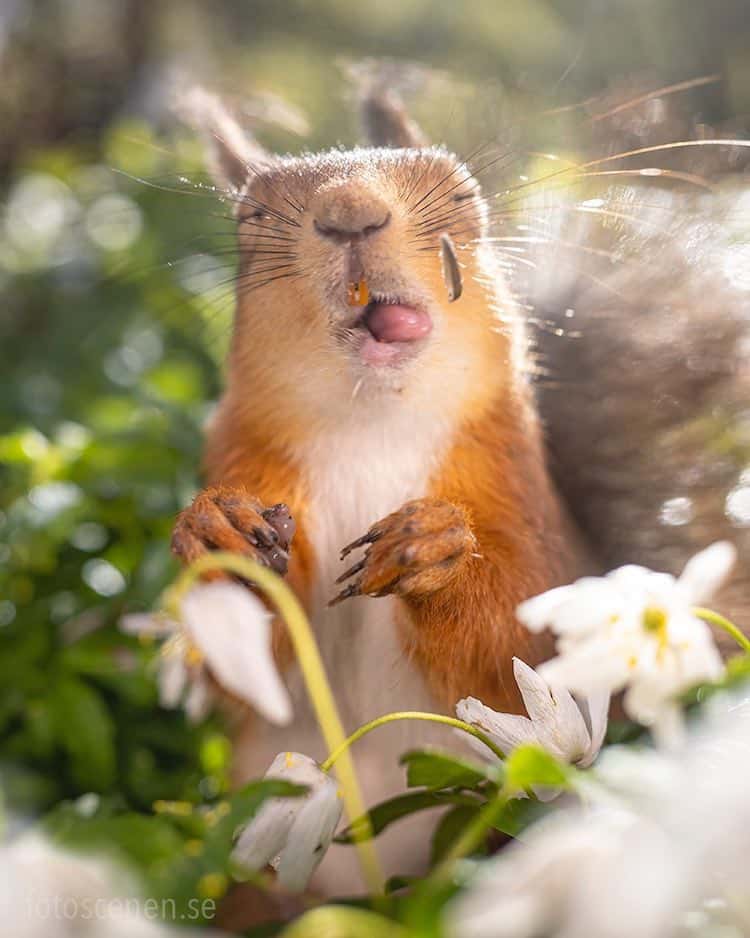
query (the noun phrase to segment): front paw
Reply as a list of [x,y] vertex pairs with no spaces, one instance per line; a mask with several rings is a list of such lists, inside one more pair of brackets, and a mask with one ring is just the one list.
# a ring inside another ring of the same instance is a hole
[[[266,507],[242,488],[219,486],[206,489],[198,494],[191,505],[179,515],[172,537],[172,551],[188,565],[205,553],[218,550],[236,552],[271,568],[283,576],[287,572],[290,546],[294,534],[295,524],[285,504]],[[206,573],[205,580],[223,577],[219,571]]]
[[402,508],[374,525],[367,533],[344,548],[341,554],[342,559],[356,548],[368,545],[363,557],[337,579],[337,583],[349,582],[331,602],[332,606],[349,597],[359,595],[381,596],[394,593],[404,596],[421,596],[440,590],[452,581],[476,550],[476,543],[463,510],[448,502],[435,498],[423,498],[406,503]]

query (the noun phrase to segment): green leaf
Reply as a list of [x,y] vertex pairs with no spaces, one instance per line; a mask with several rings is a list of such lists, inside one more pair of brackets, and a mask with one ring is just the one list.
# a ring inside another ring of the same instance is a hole
[[71,774],[79,788],[101,792],[110,788],[114,783],[116,774],[115,729],[112,718],[100,694],[82,681],[73,677],[63,677],[53,688],[51,703],[55,714],[57,737],[69,756]]
[[44,773],[33,770],[24,765],[4,762],[2,773],[2,792],[8,807],[12,811],[20,814],[33,813],[47,808],[61,797],[60,785],[57,780]]
[[139,669],[141,650],[136,653],[132,652],[123,640],[114,641],[112,636],[98,634],[67,647],[60,653],[60,663],[63,668],[79,677],[89,678],[105,688],[114,692],[138,706],[157,706],[157,695],[156,686],[152,677],[147,676],[143,667]]
[[555,810],[552,803],[539,801],[533,798],[516,798],[507,802],[500,816],[494,820],[493,825],[497,830],[512,837],[516,838],[530,825]]
[[400,760],[400,764],[407,766],[407,784],[411,787],[423,787],[435,789],[454,787],[474,788],[479,784],[487,781],[489,776],[494,776],[493,781],[497,780],[497,770],[499,766],[487,766],[442,751],[432,750],[415,750],[405,753]]
[[557,760],[542,748],[532,744],[527,744],[516,748],[505,761],[506,783],[512,789],[522,791],[538,786],[559,787],[567,787],[571,769]]
[[[417,812],[430,808],[448,805],[471,805],[476,804],[476,799],[468,795],[450,792],[427,791],[410,793],[401,795],[377,805],[368,812],[374,837],[380,833],[392,823]],[[356,821],[334,839],[339,843],[353,843],[352,828],[358,826]]]
[[168,819],[157,815],[145,815],[132,812],[123,813],[115,816],[87,818],[80,815],[72,804],[62,804],[45,821],[45,825],[52,838],[66,847],[90,851],[108,851],[129,862],[145,873],[152,868],[169,863],[182,856],[183,839]]
[[431,847],[431,866],[435,866],[446,854],[467,825],[476,815],[481,806],[457,805],[442,817],[433,835]]

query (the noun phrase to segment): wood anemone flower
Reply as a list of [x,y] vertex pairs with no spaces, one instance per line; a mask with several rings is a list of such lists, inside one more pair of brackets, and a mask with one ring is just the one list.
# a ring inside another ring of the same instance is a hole
[[607,692],[598,692],[591,696],[577,700],[563,687],[549,684],[533,669],[518,658],[513,658],[514,675],[529,716],[496,712],[475,698],[470,697],[457,702],[456,715],[486,733],[506,755],[519,745],[531,743],[541,746],[558,759],[583,768],[590,766],[600,750],[606,730],[610,696]]
[[293,714],[289,695],[279,675],[271,648],[271,616],[261,601],[243,586],[229,582],[213,582],[194,586],[180,602],[180,622],[163,615],[142,614],[125,616],[120,624],[124,631],[148,637],[164,638],[159,661],[159,681],[160,699],[163,706],[173,708],[183,703],[190,719],[195,721],[203,718],[210,708],[213,696],[211,678],[225,690],[254,708],[265,718],[276,724],[289,724]]
[[304,890],[331,843],[342,813],[342,804],[336,781],[323,771],[313,759],[297,752],[284,752],[276,756],[265,777],[282,780],[306,786],[309,791],[302,797],[272,798],[264,802],[258,812],[240,834],[231,858],[246,872],[260,871],[269,863],[277,872],[279,885],[291,892],[300,892]]

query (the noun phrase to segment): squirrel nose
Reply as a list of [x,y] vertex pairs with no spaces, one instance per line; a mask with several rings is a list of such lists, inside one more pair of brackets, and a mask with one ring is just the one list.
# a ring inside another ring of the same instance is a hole
[[314,208],[314,227],[317,233],[323,237],[339,242],[365,238],[384,228],[390,221],[391,213],[386,203],[378,196],[371,192],[358,189],[336,187],[323,192]]

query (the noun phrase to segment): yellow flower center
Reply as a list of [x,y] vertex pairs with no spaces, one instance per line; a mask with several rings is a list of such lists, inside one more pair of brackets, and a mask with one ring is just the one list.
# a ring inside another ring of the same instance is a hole
[[188,668],[197,668],[203,665],[205,657],[202,651],[195,645],[183,630],[172,635],[161,647],[161,655],[165,657],[180,657]]
[[657,660],[661,660],[668,644],[667,626],[668,624],[668,614],[662,607],[656,606],[649,606],[644,609],[642,617],[642,624],[644,629],[654,635],[658,643],[657,654]]
[[185,662],[188,667],[198,667],[204,662],[204,656],[200,649],[191,643],[188,644],[184,654],[184,658]]
[[649,606],[644,609],[642,620],[643,627],[648,631],[658,633],[665,631],[668,619],[666,611],[662,608],[657,606]]

